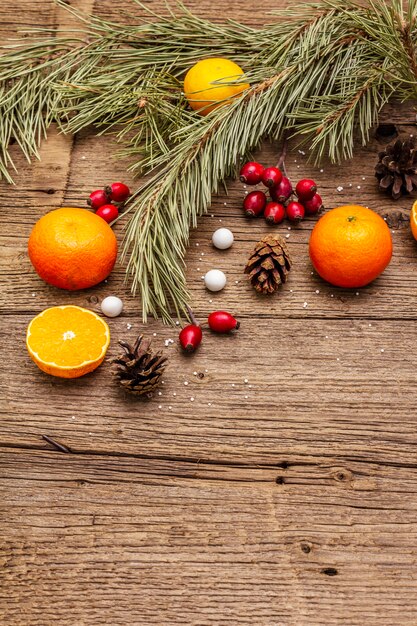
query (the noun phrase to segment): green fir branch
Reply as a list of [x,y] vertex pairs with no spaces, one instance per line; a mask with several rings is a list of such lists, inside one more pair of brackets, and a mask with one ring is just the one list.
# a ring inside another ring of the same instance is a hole
[[[10,141],[15,140],[28,160],[38,156],[38,147],[51,122],[56,121],[63,132],[74,133],[94,124],[99,133],[112,132],[120,143],[123,155],[129,157],[132,171],[147,174],[146,183],[131,197],[122,255],[127,263],[127,276],[134,292],[141,296],[143,316],[160,314],[167,321],[185,311],[189,296],[185,285],[184,260],[190,229],[196,226],[198,217],[208,211],[212,196],[227,177],[236,175],[237,164],[267,136],[278,140],[284,131],[300,138],[316,160],[328,157],[334,162],[352,156],[356,138],[365,143],[383,105],[393,97],[408,100],[417,97],[417,0],[370,0],[364,6],[352,0],[324,0],[311,4],[287,8],[274,14],[274,22],[259,30],[230,20],[221,25],[195,16],[180,3],[165,16],[157,15],[137,0],[132,0],[132,7],[141,9],[141,19],[131,13],[125,25],[95,17],[85,16],[56,0],[80,19],[80,31],[69,31],[67,39],[53,39],[49,30],[38,32],[39,40],[8,50],[0,59],[0,175],[9,181],[15,166],[9,151]],[[244,81],[251,84],[250,90],[204,117],[190,110],[182,92],[183,74],[199,59],[214,56],[234,59],[245,71]]]
[[46,135],[57,101],[57,94],[51,86],[49,80],[58,74],[65,75],[68,71],[71,64],[71,41],[49,39],[27,45],[17,45],[0,56],[0,178],[4,178],[9,183],[13,182],[10,170],[17,171],[8,147],[16,142],[29,162],[33,157],[39,158],[38,149],[41,141]]

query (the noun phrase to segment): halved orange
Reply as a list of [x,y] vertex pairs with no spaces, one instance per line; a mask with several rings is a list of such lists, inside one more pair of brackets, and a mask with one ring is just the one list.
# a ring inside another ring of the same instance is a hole
[[413,205],[411,210],[410,217],[410,224],[412,233],[414,238],[417,240],[417,200],[416,200]]
[[110,340],[110,333],[109,328],[105,321],[93,312],[77,306],[67,305],[48,308],[32,319],[27,328],[26,343],[29,355],[42,371],[55,376],[66,378],[74,378],[82,376],[96,369],[104,360]]

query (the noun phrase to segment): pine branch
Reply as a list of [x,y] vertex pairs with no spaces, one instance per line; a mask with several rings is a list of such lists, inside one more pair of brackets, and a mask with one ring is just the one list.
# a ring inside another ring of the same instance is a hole
[[[274,23],[259,30],[231,21],[219,25],[195,16],[181,4],[166,17],[157,15],[137,0],[133,1],[147,17],[140,19],[131,14],[127,25],[82,15],[56,0],[81,19],[80,32],[55,41],[46,30],[35,43],[21,45],[0,58],[0,175],[11,181],[10,171],[15,167],[7,147],[14,138],[27,158],[38,157],[38,146],[50,123],[55,120],[63,131],[74,133],[94,123],[100,132],[113,132],[121,143],[123,155],[130,157],[132,171],[147,173],[147,181],[131,200],[123,250],[133,291],[141,295],[143,316],[161,314],[167,322],[175,311],[179,316],[186,308],[189,296],[185,285],[184,259],[190,228],[195,227],[199,216],[207,212],[212,196],[227,177],[235,175],[238,162],[266,137],[278,139],[283,133],[300,136],[318,160],[328,155],[333,162],[352,156],[357,134],[364,144],[382,106],[394,95],[406,100],[417,96],[417,0],[410,0],[405,7],[402,0],[371,0],[364,6],[352,0],[326,0],[277,12]],[[198,59],[212,56],[230,57],[242,66],[251,88],[240,97],[202,118],[188,108],[181,90],[183,75]]]
[[4,177],[9,183],[13,182],[9,169],[17,170],[9,151],[10,143],[17,143],[29,163],[32,158],[39,158],[38,148],[42,139],[46,137],[47,129],[53,121],[64,122],[70,112],[60,109],[62,94],[55,89],[56,82],[66,82],[75,76],[81,78],[91,71],[92,62],[85,62],[84,54],[91,52],[93,45],[75,37],[53,39],[45,38],[26,45],[19,44],[12,50],[0,57],[0,178]]
[[49,83],[49,77],[54,76],[59,72],[66,73],[71,55],[69,51],[72,41],[47,39],[40,43],[25,45],[18,45],[11,51],[5,52],[0,58],[0,178],[4,177],[9,183],[13,182],[10,172],[11,169],[17,171],[9,150],[10,143],[17,143],[29,162],[32,157],[39,158],[38,148],[42,139],[46,134],[56,102],[56,95]]
[[[177,147],[153,163],[158,172],[139,193],[130,208],[135,212],[128,223],[123,254],[125,258],[130,255],[127,272],[131,276],[133,291],[140,290],[144,319],[150,313],[155,316],[160,312],[165,320],[170,320],[172,305],[178,315],[182,312],[188,299],[185,283],[183,259],[188,241],[188,228],[196,226],[198,216],[207,211],[211,201],[211,194],[217,191],[219,181],[234,174],[238,161],[258,144],[261,138],[268,135],[278,137],[289,122],[290,115],[298,107],[298,98],[307,100],[311,87],[310,80],[304,80],[311,71],[318,80],[323,80],[328,70],[328,60],[323,58],[320,65],[322,74],[321,79],[316,63],[304,64],[304,74],[299,73],[298,61],[293,65],[255,85],[248,93],[232,104],[216,110],[212,115],[198,119],[190,125],[180,129],[175,136]],[[292,85],[293,95],[289,97],[288,82]]]
[[[287,126],[313,136],[312,150],[317,149],[319,158],[328,152],[333,161],[352,155],[355,127],[359,127],[363,143],[367,140],[370,127],[376,122],[378,112],[393,91],[385,79],[386,63],[368,46],[367,37],[349,15],[329,9],[317,16],[299,30],[298,38],[291,43],[278,41],[271,55],[282,72],[257,85],[240,102],[226,109],[225,118],[213,118],[212,125],[205,127],[204,122],[196,123],[190,149],[183,135],[180,153],[166,155],[171,167],[165,170],[139,194],[131,209],[136,211],[128,226],[124,254],[131,253],[128,271],[132,276],[133,288],[141,291],[144,318],[149,312],[155,315],[160,311],[165,319],[169,319],[172,302],[177,313],[182,312],[187,301],[182,261],[188,239],[188,226],[195,226],[196,218],[208,209],[212,192],[216,192],[218,182],[233,169],[239,157],[255,146],[260,137],[270,134],[277,138]],[[167,272],[158,271],[158,259],[164,259]],[[247,106],[248,98],[257,105],[252,108]],[[149,241],[154,242],[152,248],[146,247]],[[162,168],[163,160],[154,164]],[[264,101],[259,96],[268,94]],[[241,138],[242,144],[236,142],[237,137]],[[159,250],[156,242],[163,244]],[[267,124],[259,123],[266,118]],[[213,135],[217,140],[211,143]]]
[[[158,172],[142,189],[129,209],[134,212],[127,227],[123,256],[129,256],[127,271],[132,277],[133,290],[141,290],[143,315],[145,319],[148,313],[156,315],[160,312],[165,320],[170,320],[172,305],[179,316],[189,299],[185,284],[183,259],[188,241],[188,233],[190,226],[196,227],[198,216],[204,213],[210,204],[212,191],[217,191],[219,182],[234,173],[238,157],[247,150],[249,144],[255,147],[261,135],[270,130],[273,118],[263,115],[263,110],[272,103],[266,96],[267,91],[274,88],[277,99],[281,98],[278,87],[279,81],[278,77],[273,81],[265,81],[265,89],[259,84],[238,102],[216,110],[213,115],[198,119],[179,131],[181,149],[175,148],[157,162]],[[217,150],[219,141],[222,145],[222,154]]]

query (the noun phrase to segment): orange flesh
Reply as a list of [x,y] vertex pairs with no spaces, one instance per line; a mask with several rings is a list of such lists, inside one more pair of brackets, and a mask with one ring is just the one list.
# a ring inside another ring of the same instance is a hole
[[30,354],[38,365],[50,366],[54,371],[44,370],[58,375],[55,370],[64,369],[79,368],[95,362],[100,363],[106,352],[110,338],[108,326],[102,319],[92,312],[75,306],[65,306],[61,307],[54,307],[46,310],[33,319],[29,325],[27,333],[27,346]]

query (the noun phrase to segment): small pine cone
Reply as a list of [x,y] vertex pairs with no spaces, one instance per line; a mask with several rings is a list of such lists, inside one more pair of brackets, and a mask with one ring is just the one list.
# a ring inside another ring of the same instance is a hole
[[158,386],[166,366],[167,358],[163,356],[161,352],[153,353],[150,349],[151,341],[143,341],[143,335],[139,335],[133,347],[123,341],[118,342],[126,352],[122,355],[110,361],[118,366],[114,374],[118,379],[121,386],[127,391],[137,396],[144,396],[151,397],[153,392]]
[[245,269],[245,273],[249,274],[249,278],[253,287],[258,293],[265,294],[271,294],[275,292],[281,284],[286,282],[292,263],[290,255],[284,239],[278,235],[267,235],[260,241],[256,245],[250,256]]
[[411,193],[417,189],[417,151],[415,147],[414,141],[410,140],[403,141],[399,138],[395,143],[388,145],[385,150],[379,153],[379,160],[375,168],[375,175],[379,182],[379,187],[384,191],[391,194],[394,200],[399,199],[402,195]]

